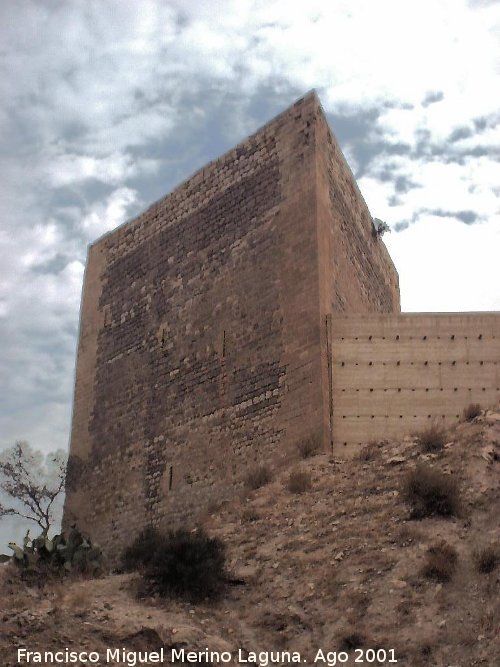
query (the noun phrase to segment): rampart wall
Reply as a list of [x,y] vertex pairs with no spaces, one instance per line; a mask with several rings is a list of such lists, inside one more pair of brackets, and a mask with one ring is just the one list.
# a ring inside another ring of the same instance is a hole
[[333,315],[331,330],[333,409],[333,435],[337,451],[351,453],[359,449],[359,444],[378,439],[400,437],[435,423],[449,425],[462,418],[463,409],[471,403],[478,403],[485,408],[500,401],[500,313],[421,314],[421,313],[395,315]]

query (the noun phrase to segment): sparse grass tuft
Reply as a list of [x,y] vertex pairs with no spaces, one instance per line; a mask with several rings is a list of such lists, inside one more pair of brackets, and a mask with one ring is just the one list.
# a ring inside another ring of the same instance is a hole
[[297,444],[297,448],[301,458],[305,459],[309,458],[318,454],[321,448],[321,438],[317,435],[312,435],[302,440]]
[[380,452],[379,445],[377,441],[372,441],[362,447],[358,454],[358,459],[364,462],[368,462],[372,461],[377,458]]
[[500,549],[498,545],[489,545],[475,551],[473,555],[475,566],[478,572],[482,574],[488,574],[494,571],[500,563]]
[[419,519],[432,516],[441,516],[445,517],[458,516],[460,509],[458,485],[454,479],[437,470],[420,463],[414,470],[408,472],[403,480],[402,489],[402,497],[411,506],[411,519]]
[[250,507],[245,507],[242,512],[241,517],[241,523],[252,523],[259,520],[261,518],[258,512],[254,508]]
[[311,488],[311,477],[309,473],[305,471],[293,471],[290,475],[288,481],[288,490],[292,493],[299,494],[305,492]]
[[446,442],[446,431],[438,426],[434,424],[416,434],[420,447],[424,453],[434,453],[442,450]]
[[464,421],[470,422],[480,415],[482,410],[480,405],[471,403],[463,410],[463,417]]
[[444,541],[442,541],[429,547],[427,554],[427,560],[422,569],[422,575],[427,578],[435,580],[441,583],[446,583],[451,579],[456,569],[458,559],[458,555],[456,549]]
[[272,481],[273,476],[271,471],[269,467],[265,465],[262,465],[257,467],[250,471],[245,479],[245,485],[248,489],[255,490],[264,486]]

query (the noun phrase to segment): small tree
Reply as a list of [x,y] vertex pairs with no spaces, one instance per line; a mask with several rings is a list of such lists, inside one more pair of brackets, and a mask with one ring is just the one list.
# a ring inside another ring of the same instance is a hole
[[15,515],[33,521],[39,525],[46,536],[53,521],[54,501],[62,494],[65,484],[67,457],[63,449],[52,452],[45,456],[39,451],[33,450],[27,442],[18,440],[14,446],[0,453],[0,494],[8,499],[6,505],[0,497],[0,518],[11,515]]
[[377,218],[373,218],[374,234],[376,238],[380,238],[386,233],[391,232],[391,229],[387,223]]

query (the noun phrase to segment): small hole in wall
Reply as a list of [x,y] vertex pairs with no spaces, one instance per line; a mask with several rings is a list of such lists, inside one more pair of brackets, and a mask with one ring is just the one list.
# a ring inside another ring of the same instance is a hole
[[423,340],[427,340],[427,336],[425,334],[423,337]]
[[173,466],[170,466],[169,471],[169,490],[173,489],[172,488],[173,478]]
[[482,338],[482,334],[479,334],[478,337],[479,340],[483,339]]
[[450,339],[453,340],[455,339],[455,335],[451,335]]

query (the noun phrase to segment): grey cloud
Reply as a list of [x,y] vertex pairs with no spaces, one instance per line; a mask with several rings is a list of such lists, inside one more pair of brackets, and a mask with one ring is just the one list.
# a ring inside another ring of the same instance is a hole
[[406,193],[415,188],[420,187],[419,185],[406,176],[402,175],[396,177],[394,185],[395,191],[399,193]]
[[453,142],[459,141],[459,140],[471,137],[473,134],[471,128],[465,127],[456,128],[448,137],[448,141]]
[[465,224],[472,224],[480,220],[480,216],[476,213],[472,211],[455,211],[440,209],[421,209],[419,213],[425,213],[440,217],[453,217],[459,220]]
[[435,92],[430,92],[427,94],[422,102],[422,107],[426,107],[432,104],[439,102],[444,99],[444,93],[441,91],[433,91]]

